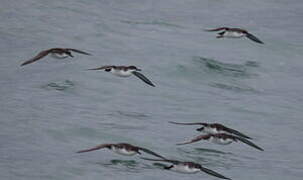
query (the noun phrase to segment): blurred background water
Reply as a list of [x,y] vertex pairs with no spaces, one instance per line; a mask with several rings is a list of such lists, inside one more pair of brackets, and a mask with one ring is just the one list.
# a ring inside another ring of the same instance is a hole
[[[124,157],[105,150],[76,155],[76,151],[102,143],[126,142],[145,147],[173,159],[195,161],[236,180],[250,179],[301,180],[303,175],[302,139],[303,135],[302,109],[303,69],[302,57],[303,53],[303,4],[302,0],[165,0],[63,0],[1,0],[0,9],[0,50],[1,54],[0,69],[0,114],[0,179],[74,179],[146,179],[218,179],[202,173],[186,175],[163,170],[151,162],[141,160],[138,156]],[[178,147],[175,144],[198,135],[194,127],[169,124],[168,121],[187,122],[219,122],[243,132],[254,138],[254,142],[266,150],[262,153],[239,142],[225,147],[204,142]],[[155,83],[155,88],[148,86],[135,77],[125,78],[118,78],[102,71],[96,72],[86,71],[86,69],[108,64],[117,65],[135,65],[142,69],[144,74]],[[42,50],[55,47],[67,47],[80,49],[92,53],[93,57],[77,54],[74,58],[58,60],[47,57],[39,62],[21,68],[20,64]],[[216,39],[214,34],[202,30],[220,26],[242,27],[247,29],[265,42],[263,46],[246,39]]]

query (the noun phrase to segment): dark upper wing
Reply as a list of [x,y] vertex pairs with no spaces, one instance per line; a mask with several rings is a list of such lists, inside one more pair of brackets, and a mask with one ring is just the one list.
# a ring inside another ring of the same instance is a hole
[[164,159],[166,158],[162,159],[153,159],[149,158],[139,157],[142,159],[152,161],[156,161],[169,162],[175,164],[182,163],[180,161],[174,160]]
[[202,167],[201,166],[200,170],[208,174],[219,178],[231,180],[231,179],[224,176],[212,170]]
[[81,153],[93,151],[108,147],[109,147],[113,144],[101,144],[99,145],[98,145],[92,148],[83,150],[77,151],[77,153]]
[[214,31],[218,31],[230,29],[227,27],[219,27],[221,28],[209,29],[205,29],[205,31],[213,32]]
[[132,73],[143,81],[151,86],[155,87],[155,85],[148,79],[142,74],[136,71],[132,72]]
[[140,147],[139,148],[138,146],[139,150],[141,150],[146,153],[150,154],[163,159],[167,159],[162,156],[148,149]]
[[211,135],[209,134],[207,135],[202,135],[198,136],[191,140],[183,143],[179,143],[175,145],[183,145],[192,143],[205,139],[209,139]]
[[251,139],[253,139],[240,132],[236,130],[232,129],[220,124],[218,124],[221,128],[223,130],[230,133],[244,138]]
[[115,66],[107,65],[106,66],[102,66],[97,68],[87,69],[90,70],[103,70],[108,68],[112,68]]
[[255,36],[249,33],[248,34],[247,32],[246,37],[255,42],[262,44],[264,44],[262,41]]
[[263,149],[250,141],[244,138],[238,137],[235,136],[237,140],[238,140],[248,145],[257,149],[261,151],[264,151],[264,149]]
[[69,48],[66,50],[68,50],[82,54],[88,55],[92,55],[91,54],[77,49],[73,49]]
[[195,123],[181,123],[177,122],[169,121],[169,123],[183,125],[201,125],[205,126],[207,124],[205,123],[197,123],[199,122]]
[[29,60],[26,61],[21,64],[21,66],[23,66],[34,62],[37,61],[50,53],[50,50],[44,50],[46,51],[42,51],[39,53],[34,57]]

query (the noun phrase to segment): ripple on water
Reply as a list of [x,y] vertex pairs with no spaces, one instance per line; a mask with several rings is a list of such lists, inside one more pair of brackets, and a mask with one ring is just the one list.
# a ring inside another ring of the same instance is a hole
[[204,70],[205,70],[218,73],[224,75],[224,76],[241,77],[249,77],[257,75],[249,71],[251,67],[259,67],[259,64],[256,62],[252,61],[248,61],[243,64],[240,64],[224,63],[214,59],[202,57],[193,57],[193,62],[200,68]]
[[122,118],[125,117],[132,118],[140,120],[145,119],[148,117],[149,117],[149,116],[143,113],[133,112],[120,111],[118,110],[119,111],[115,111],[111,113],[105,114],[107,115],[121,118],[122,116]]
[[134,160],[128,160],[114,159],[107,163],[95,163],[97,164],[108,168],[117,170],[125,172],[139,173],[140,172],[145,168],[143,167],[142,167],[140,163],[139,163]]
[[133,25],[156,25],[160,26],[169,27],[184,28],[182,26],[167,22],[158,20],[148,21],[135,21],[125,20],[121,20],[120,22]]
[[208,84],[212,87],[213,87],[221,89],[228,90],[236,92],[244,92],[257,93],[258,91],[251,87],[242,85],[231,84],[223,83],[218,83],[212,82]]
[[74,82],[73,82],[69,80],[63,80],[65,81],[51,82],[47,84],[42,86],[43,89],[51,90],[64,91],[74,88],[75,85]]

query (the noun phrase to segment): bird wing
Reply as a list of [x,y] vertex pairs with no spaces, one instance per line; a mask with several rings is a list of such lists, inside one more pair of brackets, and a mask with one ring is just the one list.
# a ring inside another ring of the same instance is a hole
[[169,123],[181,125],[201,125],[205,126],[207,124],[205,123],[198,123],[200,122],[194,123],[183,123],[177,122],[169,121]]
[[220,28],[210,29],[206,29],[204,30],[210,32],[217,31],[226,30],[230,28],[226,27],[218,27]]
[[36,56],[22,63],[21,66],[23,66],[34,62],[39,60],[47,55],[51,52],[50,48],[49,50],[46,50],[42,51],[36,55]]
[[262,44],[264,44],[262,41],[255,36],[249,33],[246,33],[246,37],[255,42]]
[[178,164],[182,162],[180,161],[174,160],[164,159],[166,158],[162,159],[154,159],[142,157],[139,157],[142,159],[152,161],[156,161],[169,162],[174,164]]
[[175,144],[178,145],[183,145],[193,143],[199,141],[203,139],[207,139],[210,138],[211,135],[209,134],[207,135],[201,135],[196,137],[189,141],[181,143]]
[[202,167],[200,167],[200,170],[208,174],[219,178],[231,180],[231,179],[224,176],[212,170]]
[[113,68],[115,66],[109,65],[105,65],[107,66],[102,66],[97,68],[87,69],[90,70],[101,70],[109,68]]
[[217,125],[221,126],[222,130],[223,130],[232,134],[234,134],[241,137],[249,139],[253,139],[251,138],[248,136],[247,136],[244,134],[234,129],[226,127],[226,126],[219,124]]
[[146,153],[150,154],[163,159],[167,159],[162,156],[148,149],[140,147],[139,148],[138,146],[139,150],[141,150]]
[[264,149],[263,149],[250,141],[244,138],[238,137],[235,136],[236,139],[248,145],[257,149],[261,151],[264,151]]
[[151,86],[155,87],[155,85],[148,79],[142,74],[136,71],[132,72],[134,75],[143,81]]
[[68,48],[67,50],[68,50],[82,54],[89,55],[93,55],[91,54],[77,49]]
[[83,150],[77,151],[77,153],[81,153],[93,151],[108,147],[109,147],[114,144],[101,144],[99,145],[98,145],[94,147],[89,149],[85,149]]

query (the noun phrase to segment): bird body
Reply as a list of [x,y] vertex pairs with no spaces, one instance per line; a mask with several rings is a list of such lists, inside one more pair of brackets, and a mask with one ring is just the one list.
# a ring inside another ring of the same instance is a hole
[[216,144],[222,145],[226,145],[230,144],[235,140],[228,138],[219,138],[212,136],[210,136],[209,141]]
[[218,144],[223,145],[227,145],[232,143],[233,142],[237,142],[239,141],[244,143],[261,151],[265,151],[263,149],[245,138],[240,137],[228,134],[222,133],[218,133],[220,134],[213,134],[201,135],[196,137],[189,141],[183,143],[179,143],[176,145],[181,145],[190,144],[201,140],[205,140]]
[[197,129],[196,130],[205,134],[218,134],[222,133],[231,134],[241,137],[249,139],[251,139],[251,138],[244,134],[236,130],[223,125],[224,124],[216,123],[207,123],[203,122],[185,123],[181,123],[177,122],[169,121],[169,123],[180,125],[198,125],[203,126]]
[[128,149],[125,147],[118,147],[113,145],[112,147],[111,145],[111,150],[116,153],[122,155],[128,156],[132,156],[140,153],[138,152],[137,148],[128,148]]
[[112,68],[110,72],[115,75],[121,77],[128,77],[132,75],[132,73],[136,70],[130,69],[125,69],[127,70],[123,69],[116,69]]
[[132,156],[137,154],[141,154],[140,150],[141,151],[142,151],[149,154],[153,155],[157,157],[163,158],[162,156],[152,151],[145,148],[136,146],[126,143],[119,143],[115,144],[101,144],[96,146],[92,148],[81,150],[76,153],[92,152],[91,151],[99,150],[105,148],[106,148],[118,154],[126,156]]
[[139,69],[135,66],[123,66],[105,65],[107,66],[102,66],[97,68],[87,69],[90,70],[103,70],[107,72],[109,72],[116,76],[123,77],[128,77],[132,75],[134,75],[140,79],[147,84],[151,86],[155,87],[155,86],[151,81],[138,71],[141,71],[141,69]]
[[231,38],[240,38],[245,36],[245,33],[244,33],[240,31],[224,31],[222,35],[220,36],[218,36],[218,38],[222,37]]
[[167,170],[170,167],[171,167],[170,169],[177,172],[189,174],[193,174],[199,172],[201,172],[201,169],[200,168],[196,168],[196,167],[189,163],[182,163],[178,164],[175,164],[173,165],[166,168]]
[[142,159],[152,161],[159,161],[171,163],[173,165],[167,166],[165,166],[164,169],[168,170],[172,170],[176,172],[184,173],[189,174],[193,174],[201,171],[213,176],[223,179],[225,179],[232,180],[214,171],[204,167],[201,165],[197,163],[193,162],[184,162],[176,160],[170,160],[165,158],[159,159],[141,158]]
[[22,66],[33,63],[41,59],[50,54],[51,56],[52,57],[58,59],[64,59],[68,57],[74,57],[71,52],[74,52],[86,55],[92,55],[88,53],[77,49],[67,48],[52,48],[40,52],[35,56],[32,58],[22,63],[21,66]]
[[209,29],[205,30],[210,32],[217,31],[221,31],[218,34],[217,38],[239,38],[246,37],[251,40],[257,43],[264,44],[262,41],[252,34],[247,31],[247,30],[239,28],[219,27],[221,28]]

